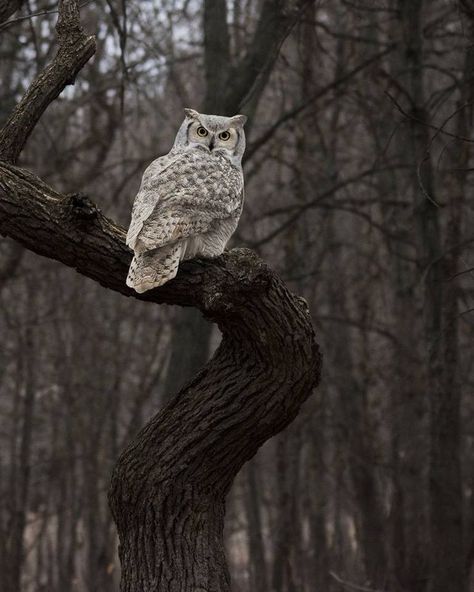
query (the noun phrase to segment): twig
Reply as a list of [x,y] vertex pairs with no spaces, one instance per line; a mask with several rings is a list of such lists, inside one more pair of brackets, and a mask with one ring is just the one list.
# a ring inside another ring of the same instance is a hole
[[[39,11],[25,15],[13,18],[1,24],[0,25],[0,32],[19,22],[31,19],[35,17],[42,16],[46,16],[58,13],[58,8],[54,9],[47,9]],[[89,4],[95,0],[86,0],[80,4],[80,9],[81,9]]]
[[458,277],[465,274],[472,274],[470,273],[474,272],[474,267],[472,267],[458,272],[454,274],[445,280],[446,281],[451,281],[457,277]]
[[452,133],[442,129],[440,127],[422,120],[406,112],[396,100],[388,91],[384,91],[384,93],[394,105],[401,114],[408,119],[429,128],[436,130],[437,133],[442,133],[453,138],[464,141],[470,143],[474,143],[474,140],[469,138]]
[[346,206],[340,205],[336,202],[324,203],[327,198],[349,184],[356,182],[369,175],[371,175],[386,169],[386,167],[375,169],[368,169],[359,174],[342,181],[310,201],[302,204],[297,204],[281,209],[277,209],[267,215],[275,215],[283,213],[290,213],[291,215],[279,226],[273,230],[266,236],[256,241],[249,241],[251,248],[258,248],[274,239],[298,220],[304,212],[314,208],[336,209],[350,213],[363,219],[386,236],[393,240],[400,240],[400,237],[375,221],[369,214]]

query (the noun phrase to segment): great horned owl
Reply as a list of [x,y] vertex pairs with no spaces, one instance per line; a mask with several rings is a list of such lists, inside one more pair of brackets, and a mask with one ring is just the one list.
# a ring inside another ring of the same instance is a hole
[[173,146],[170,152],[152,162],[144,172],[140,188],[133,206],[131,223],[127,235],[127,245],[134,250],[134,257],[131,264],[126,283],[140,293],[162,285],[176,276],[180,261],[198,256],[213,257],[220,255],[237,225],[243,206],[243,176],[241,161],[245,148],[245,137],[243,126],[247,118],[243,115],[228,117],[201,114],[191,109],[185,109],[186,116],[178,132]]

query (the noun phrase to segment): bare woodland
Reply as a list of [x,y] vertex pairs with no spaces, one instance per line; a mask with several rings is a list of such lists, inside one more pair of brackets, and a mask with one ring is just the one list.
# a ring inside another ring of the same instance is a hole
[[[472,170],[474,63],[474,0],[116,0],[94,1],[0,0],[0,553],[1,592],[281,592],[468,592],[474,589],[474,452],[473,355],[474,299]],[[124,284],[131,255],[123,240],[143,168],[170,147],[186,106],[217,114],[248,114],[244,213],[228,252],[214,261],[188,261],[170,284],[137,298]]]

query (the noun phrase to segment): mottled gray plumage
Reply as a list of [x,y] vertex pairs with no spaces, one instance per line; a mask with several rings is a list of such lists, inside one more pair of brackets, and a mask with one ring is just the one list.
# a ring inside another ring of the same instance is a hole
[[161,285],[175,277],[181,260],[198,256],[214,257],[222,253],[239,220],[243,202],[243,178],[241,159],[245,149],[244,116],[226,117],[200,114],[190,109],[185,109],[186,116],[178,132],[173,147],[169,153],[153,161],[143,174],[142,182],[133,206],[131,223],[127,235],[127,245],[135,251],[126,283],[140,293]]

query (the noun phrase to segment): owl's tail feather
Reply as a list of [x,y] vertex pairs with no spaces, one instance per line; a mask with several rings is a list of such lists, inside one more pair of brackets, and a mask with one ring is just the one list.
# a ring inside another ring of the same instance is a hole
[[126,284],[137,292],[142,293],[148,290],[161,286],[176,276],[183,248],[182,244],[175,244],[139,254],[135,254],[130,266]]

